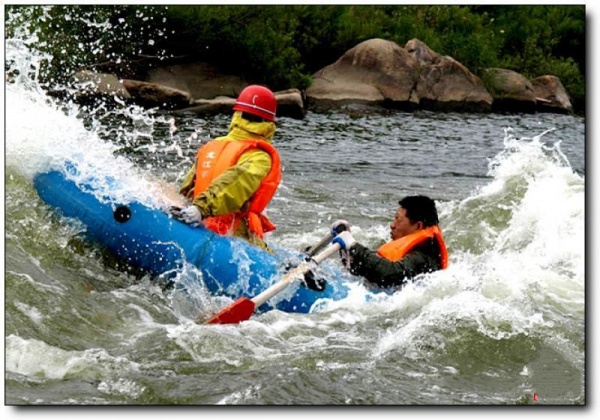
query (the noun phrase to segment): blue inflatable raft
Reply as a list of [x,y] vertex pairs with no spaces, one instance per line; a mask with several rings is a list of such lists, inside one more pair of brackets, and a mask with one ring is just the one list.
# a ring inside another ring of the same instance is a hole
[[[34,176],[34,186],[42,200],[66,217],[77,219],[86,226],[86,234],[123,261],[156,276],[174,274],[181,270],[186,261],[199,269],[206,287],[213,295],[222,295],[237,299],[241,297],[253,297],[275,283],[284,275],[291,256],[299,263],[303,257],[297,253],[288,253],[284,250],[277,250],[276,254],[271,254],[240,239],[218,235],[202,227],[193,227],[175,219],[158,209],[154,209],[137,202],[116,205],[113,200],[98,200],[91,185],[79,185],[61,171],[51,171]],[[312,290],[297,282],[279,296],[261,306],[259,312],[275,308],[288,312],[308,312],[319,299],[341,299],[347,295],[348,290],[342,279],[329,279],[325,288],[322,292]]]

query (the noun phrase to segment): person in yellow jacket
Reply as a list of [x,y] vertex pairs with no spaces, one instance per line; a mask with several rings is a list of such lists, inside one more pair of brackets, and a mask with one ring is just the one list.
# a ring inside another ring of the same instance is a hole
[[276,228],[263,212],[275,194],[281,179],[281,166],[279,154],[271,144],[276,127],[275,120],[277,103],[274,93],[264,86],[250,85],[241,92],[233,107],[234,112],[227,135],[210,141],[199,148],[194,164],[185,177],[179,191],[183,195],[192,201],[191,205],[183,208],[175,207],[171,209],[172,215],[187,223],[194,224],[201,224],[219,234],[241,237],[254,245],[270,250],[264,240],[264,234]]
[[409,280],[420,274],[447,268],[448,262],[448,252],[439,225],[437,210],[434,202],[431,198],[421,195],[403,197],[399,202],[399,207],[390,226],[391,241],[379,247],[377,251],[373,251],[358,243],[352,236],[348,222],[341,220],[334,222],[331,233],[334,237],[331,243],[339,243],[342,249],[342,259],[352,274],[362,276],[367,280],[367,284],[382,289],[398,290]]

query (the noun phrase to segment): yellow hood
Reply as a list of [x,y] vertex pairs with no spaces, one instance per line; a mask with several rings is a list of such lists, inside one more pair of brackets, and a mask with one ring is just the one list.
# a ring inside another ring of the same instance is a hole
[[261,139],[271,143],[276,129],[275,123],[266,121],[264,122],[254,122],[248,121],[242,118],[242,112],[237,111],[233,114],[229,129],[229,132],[226,136],[217,138],[216,140],[228,139],[233,140],[242,140],[250,138],[253,139]]

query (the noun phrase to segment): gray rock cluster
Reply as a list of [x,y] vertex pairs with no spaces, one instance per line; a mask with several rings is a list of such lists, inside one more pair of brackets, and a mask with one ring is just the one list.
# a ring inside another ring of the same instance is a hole
[[[485,69],[480,79],[452,57],[439,55],[418,39],[411,39],[403,48],[391,41],[380,39],[370,39],[355,46],[334,62],[313,74],[313,84],[303,92],[297,89],[275,92],[278,102],[278,115],[302,119],[308,109],[319,112],[358,106],[411,111],[424,110],[447,112],[541,112],[572,113],[573,107],[569,95],[557,77],[550,75],[543,75],[530,80],[512,70],[493,68]],[[117,102],[134,103],[147,108],[155,108],[170,112],[229,113],[238,94],[247,84],[239,76],[222,74],[209,65],[202,63],[171,64],[155,65],[143,72],[144,80],[120,78],[113,74],[84,70],[73,75],[71,92],[76,101],[83,102],[111,98]]]

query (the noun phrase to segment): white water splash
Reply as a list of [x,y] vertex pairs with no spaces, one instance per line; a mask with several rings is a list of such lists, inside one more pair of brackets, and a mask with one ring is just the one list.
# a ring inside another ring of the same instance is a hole
[[[28,43],[12,39],[7,45],[7,63],[13,64],[8,73],[18,75],[10,82],[6,82],[6,103],[10,105],[6,110],[6,145],[5,163],[7,168],[15,171],[31,181],[36,174],[52,170],[64,171],[67,164],[76,166],[78,174],[70,176],[77,182],[94,184],[98,198],[109,195],[116,201],[123,202],[138,201],[152,207],[166,207],[177,200],[175,187],[150,177],[141,171],[127,158],[116,155],[118,148],[115,144],[101,139],[92,126],[89,130],[78,116],[81,110],[75,103],[59,103],[47,95],[37,82],[37,75],[41,62],[50,58],[28,49]],[[129,115],[134,122],[140,119],[139,108],[131,106]],[[145,124],[152,124],[153,120],[145,112]]]
[[6,338],[6,370],[15,373],[36,377],[56,379],[62,379],[70,375],[75,375],[86,378],[94,379],[98,372],[116,377],[123,371],[138,371],[139,365],[123,358],[112,356],[103,349],[91,349],[83,351],[69,351],[54,347],[40,341],[33,339],[26,340],[18,336],[10,335]]

